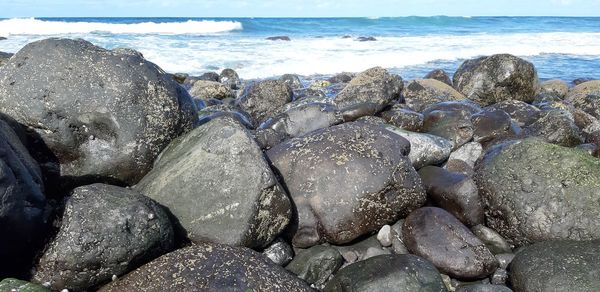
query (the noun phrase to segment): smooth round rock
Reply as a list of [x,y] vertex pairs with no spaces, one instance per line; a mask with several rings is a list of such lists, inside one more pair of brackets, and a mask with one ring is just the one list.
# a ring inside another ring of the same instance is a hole
[[510,116],[502,110],[488,109],[475,114],[470,117],[474,128],[473,137],[474,141],[484,144],[497,139],[514,137],[521,130],[514,129]]
[[393,238],[394,234],[392,234],[396,231],[392,230],[392,229],[390,225],[384,225],[379,231],[377,235],[377,238],[383,247],[388,247],[392,245]]
[[403,236],[405,244],[411,252],[432,262],[441,272],[460,279],[477,279],[486,277],[494,272],[498,265],[494,256],[480,240],[464,225],[449,213],[442,209],[433,207],[425,207],[413,211],[405,220],[403,228]]
[[512,251],[511,247],[502,236],[492,229],[480,224],[471,228],[471,230],[488,248],[492,253],[495,254],[511,253]]
[[325,284],[329,278],[331,276],[336,273],[338,269],[342,266],[344,260],[341,254],[334,248],[330,246],[317,245],[305,250],[298,252],[294,258],[286,267],[287,270],[293,273],[303,280],[310,284],[313,284],[319,286]]
[[342,123],[343,121],[341,116],[334,106],[322,103],[308,103],[290,109],[264,122],[259,128],[264,129],[269,128],[286,135],[290,137],[295,137],[303,135],[319,129]]
[[512,120],[517,123],[521,127],[529,125],[536,121],[540,115],[540,109],[534,106],[518,100],[505,100],[487,107],[484,109],[497,110],[501,110],[508,114]]
[[412,132],[408,131],[389,125],[385,128],[395,133],[409,141],[411,146],[409,155],[408,156],[414,168],[419,169],[428,165],[437,165],[447,160],[453,148],[453,143],[445,138],[429,134]]
[[431,134],[445,138],[454,143],[454,150],[472,140],[474,132],[474,127],[471,120],[472,115],[481,111],[481,108],[471,102],[458,102],[444,102],[433,105],[423,111],[424,121],[422,131]]
[[450,86],[453,86],[452,81],[448,75],[444,70],[440,69],[435,69],[426,74],[423,78],[426,79],[434,79],[442,82]]
[[219,82],[234,90],[242,88],[241,87],[241,82],[237,72],[232,69],[226,68],[228,69],[225,69],[219,74],[218,79]]
[[405,102],[409,108],[415,111],[420,112],[429,106],[441,102],[458,100],[462,100],[466,98],[463,94],[457,91],[449,85],[434,79],[423,79],[421,80],[414,80],[409,82],[402,92]]
[[283,112],[284,105],[292,101],[293,92],[290,86],[283,81],[277,80],[267,80],[263,81],[255,82],[246,86],[240,98],[236,101],[236,105],[249,114],[259,123],[261,123],[269,117],[273,117]]

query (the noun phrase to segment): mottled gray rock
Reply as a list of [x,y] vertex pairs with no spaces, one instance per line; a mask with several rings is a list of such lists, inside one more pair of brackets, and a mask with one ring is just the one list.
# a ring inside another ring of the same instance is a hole
[[330,277],[342,266],[343,260],[342,256],[334,247],[318,245],[305,250],[298,252],[294,258],[286,267],[286,269],[297,275],[301,279],[310,284],[314,284],[318,286],[325,284]]
[[39,261],[33,278],[35,282],[49,286],[54,290],[68,289],[77,291],[86,290],[110,281],[113,275],[119,276],[171,250],[174,246],[174,233],[167,213],[155,202],[133,190],[104,184],[94,184],[74,189],[67,200],[59,232],[49,244]]
[[312,291],[308,285],[298,278],[258,253],[247,248],[208,243],[200,243],[173,252],[163,256],[143,266],[123,277],[103,287],[99,291],[103,292],[164,291],[295,291]]
[[409,131],[415,132],[419,132],[423,126],[424,116],[420,113],[407,109],[401,108],[395,105],[391,109],[383,112],[380,115],[387,123],[399,128]]
[[375,67],[362,72],[352,79],[348,84],[333,100],[336,105],[343,111],[359,107],[364,107],[371,108],[363,115],[372,115],[380,111],[393,100],[398,98],[403,87],[402,79],[398,76],[388,73],[388,71],[380,67]]
[[14,55],[10,53],[0,52],[0,67]]
[[595,117],[600,119],[600,80],[593,80],[578,85],[571,89],[567,96],[566,100],[570,102],[574,107],[581,109]]
[[456,290],[456,292],[512,292],[512,290],[511,289],[507,287],[502,285],[480,284],[472,284],[474,285],[469,285],[461,287]]
[[267,80],[263,81],[255,82],[245,87],[241,97],[235,102],[239,107],[248,113],[259,123],[261,123],[269,117],[275,116],[281,113],[285,104],[291,102],[293,94],[292,89],[285,82],[278,80]]
[[[467,175],[472,172],[476,162],[483,154],[483,148],[481,144],[477,142],[470,142],[465,144],[451,153],[447,163],[444,166],[444,168],[452,172],[460,172]],[[469,169],[466,173],[464,168],[466,165]]]
[[486,207],[486,221],[488,226],[498,232],[510,243],[518,246],[539,241],[555,239],[569,239],[580,240],[600,238],[600,212],[597,200],[600,195],[600,161],[581,150],[561,147],[535,139],[527,139],[492,148],[477,167],[475,179]]
[[472,140],[474,132],[474,127],[471,121],[471,116],[482,109],[471,102],[462,101],[456,102],[444,102],[433,105],[427,108],[423,113],[424,117],[423,132],[446,138],[454,143],[454,150]]
[[434,79],[442,82],[450,86],[453,86],[452,81],[448,75],[444,70],[440,69],[436,69],[431,71],[423,77],[425,78],[423,79]]
[[[206,72],[197,78],[199,78],[199,80],[213,81],[220,82],[220,74],[219,74],[215,72]],[[227,70],[226,68],[225,70]],[[235,76],[237,76],[236,74]]]
[[224,105],[213,105],[202,109],[198,112],[199,120],[199,125],[202,125],[212,120],[226,116],[231,118],[237,121],[249,129],[256,129],[255,122],[252,117],[243,111],[238,108],[234,106]]
[[385,127],[394,133],[408,140],[411,146],[408,157],[416,170],[428,165],[437,165],[447,160],[453,148],[453,143],[450,141],[441,137],[429,134],[412,132],[401,129],[387,124]]
[[303,88],[303,85],[298,75],[292,74],[285,74],[281,76],[279,80],[283,81],[287,84],[293,89]]
[[480,224],[471,228],[471,230],[488,248],[493,254],[511,253],[512,251],[511,247],[502,236],[492,229]]
[[346,72],[342,72],[335,75],[328,79],[329,82],[333,84],[340,83],[347,83],[351,81],[356,75],[355,73]]
[[377,238],[377,235],[373,235],[363,239],[359,240],[351,243],[347,245],[333,245],[333,247],[337,249],[347,262],[350,263],[363,259],[369,249],[378,249],[382,250],[381,245]]
[[484,219],[484,212],[483,203],[479,196],[477,187],[474,181],[464,174],[450,172],[442,168],[433,166],[428,166],[419,170],[419,174],[426,189],[429,198],[433,203],[449,212],[467,226],[473,226],[483,223]]
[[492,275],[490,278],[490,283],[494,285],[506,285],[508,278],[508,273],[505,269],[501,268],[498,268]]
[[556,96],[557,97],[562,99],[563,98],[568,94],[569,89],[568,85],[565,81],[561,80],[549,80],[542,82],[540,85],[540,92]]
[[281,176],[294,203],[298,216],[298,222],[291,226],[290,233],[293,237],[293,245],[299,247],[308,247],[325,241],[336,244],[344,244],[364,234],[376,231],[384,225],[396,221],[424,203],[425,195],[420,179],[406,156],[410,146],[408,141],[383,127],[361,122],[353,122],[318,130],[303,136],[288,140],[270,149],[267,153],[271,162]]
[[241,82],[237,72],[232,69],[227,68],[222,71],[218,78],[218,81],[228,87],[232,89],[236,90],[241,88]]
[[516,291],[528,292],[533,291],[545,291],[549,292],[568,291],[600,291],[600,241],[585,241],[581,242],[569,241],[549,241],[535,244],[527,247],[518,253],[510,265],[511,273],[511,281]]
[[451,101],[464,100],[465,96],[461,93],[457,91],[449,85],[434,79],[424,79],[420,80],[414,80],[408,83],[402,92],[405,102],[410,109],[420,112],[432,105],[440,102]]
[[290,137],[295,137],[303,135],[319,129],[342,123],[342,117],[333,105],[321,103],[310,103],[296,107],[295,107],[266,121],[260,125],[261,129],[269,128]]
[[507,113],[513,121],[517,123],[521,127],[529,125],[536,121],[540,115],[540,110],[534,106],[518,100],[506,100],[489,106],[484,109],[489,110],[501,110]]
[[506,269],[515,257],[515,254],[511,253],[503,253],[501,254],[496,254],[495,256],[499,264],[499,268]]
[[573,116],[573,120],[576,126],[580,129],[583,136],[585,137],[591,135],[592,133],[600,130],[600,121],[595,117],[591,115],[580,109],[570,107],[569,110],[572,116]]
[[291,246],[285,241],[278,237],[274,242],[270,243],[268,247],[262,252],[262,254],[278,265],[283,266],[287,265],[293,258],[294,252]]
[[500,139],[513,138],[522,131],[516,126],[514,127],[510,116],[502,110],[492,109],[487,109],[475,114],[470,118],[474,128],[473,141],[485,144],[493,143],[492,141]]
[[35,284],[25,281],[12,278],[7,278],[0,281],[0,291],[9,292],[51,292],[51,290],[43,286]]
[[423,257],[433,263],[441,272],[460,279],[474,279],[483,278],[493,273],[498,265],[496,259],[483,243],[464,225],[449,213],[442,209],[433,207],[424,207],[412,212],[405,220],[403,228],[403,237],[407,247],[412,253]]
[[30,155],[28,151],[21,142],[20,138],[2,116],[0,116],[0,278],[7,276],[18,276],[32,265],[32,259],[43,240],[48,226],[46,210],[47,206],[41,172],[37,163]]
[[359,260],[365,260],[374,257],[387,254],[391,254],[391,250],[379,248],[371,247],[366,250],[366,251],[360,258]]
[[540,115],[540,118],[535,122],[524,129],[529,135],[542,138],[546,142],[568,147],[572,147],[584,143],[584,140],[579,129],[575,123],[572,116],[568,112],[560,110],[551,110],[547,111],[543,111]]
[[111,51],[97,47],[86,41],[54,38],[30,43],[18,52],[0,71],[0,110],[30,128],[31,138],[44,145],[31,150],[46,172],[47,188],[53,188],[59,182],[57,176],[62,176],[64,183],[78,185],[99,181],[116,181],[133,185],[150,170],[153,162],[163,148],[173,139],[182,133],[190,130],[197,120],[195,107],[188,93],[157,66],[145,60],[142,55],[132,50],[118,49]]
[[197,80],[192,87],[189,92],[193,97],[204,99],[213,98],[221,100],[230,97],[235,97],[231,89],[222,84],[218,82],[211,81]]
[[423,291],[440,292],[447,291],[439,273],[433,265],[427,261],[419,257],[412,255],[382,255],[371,258],[367,260],[352,264],[340,270],[331,281],[328,282],[324,290],[325,292],[344,291]]
[[168,208],[185,230],[189,238],[195,243],[205,241],[256,248],[263,247],[274,239],[287,226],[291,215],[290,202],[271,170],[262,152],[249,132],[240,124],[227,116],[209,122],[171,143],[163,152],[151,172],[135,187],[142,192]]
[[539,89],[539,83],[536,70],[532,63],[511,55],[505,54],[500,54],[465,61],[457,70],[453,78],[454,87],[468,98],[484,106],[507,100],[518,100],[526,102],[532,102]]

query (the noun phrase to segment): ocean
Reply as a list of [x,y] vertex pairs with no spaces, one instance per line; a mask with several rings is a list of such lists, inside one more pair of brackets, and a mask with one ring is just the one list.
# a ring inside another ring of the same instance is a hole
[[[568,81],[578,78],[600,78],[600,18],[570,17],[455,17],[437,16],[430,17],[358,18],[34,18],[0,19],[0,35],[8,39],[0,41],[0,51],[15,52],[30,42],[49,37],[82,38],[105,48],[128,47],[140,51],[146,58],[172,73],[181,72],[198,75],[208,71],[219,71],[225,68],[234,68],[243,79],[267,78],[289,73],[315,77],[343,72],[358,72],[374,66],[383,66],[407,79],[421,78],[430,70],[440,68],[452,74],[465,59],[499,53],[508,53],[522,57],[534,63],[541,79],[561,79]],[[274,36],[288,36],[292,41],[272,41],[265,38]],[[375,37],[375,41],[358,41],[358,37]]]

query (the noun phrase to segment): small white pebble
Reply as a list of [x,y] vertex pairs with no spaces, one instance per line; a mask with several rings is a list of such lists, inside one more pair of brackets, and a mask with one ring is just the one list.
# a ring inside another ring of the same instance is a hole
[[377,235],[377,238],[381,245],[385,247],[388,247],[392,245],[392,233],[391,226],[389,225],[384,225],[379,231]]
[[116,281],[117,279],[117,275],[115,275],[113,274],[111,279],[113,280],[111,281]]
[[148,215],[148,219],[151,220],[155,218],[155,215],[153,213],[149,213]]
[[61,292],[69,292],[69,290],[68,289],[65,289],[61,290]]

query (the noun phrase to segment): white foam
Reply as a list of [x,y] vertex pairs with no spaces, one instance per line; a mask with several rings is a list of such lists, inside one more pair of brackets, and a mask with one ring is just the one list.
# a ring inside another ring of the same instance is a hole
[[197,21],[191,20],[183,22],[164,22],[160,23],[152,22],[147,22],[127,24],[87,22],[70,22],[41,20],[33,18],[14,18],[12,19],[0,20],[0,36],[7,37],[13,35],[50,35],[73,34],[84,34],[96,32],[103,32],[117,34],[208,34],[228,32],[243,29],[242,23],[233,21],[215,21],[207,20]]

